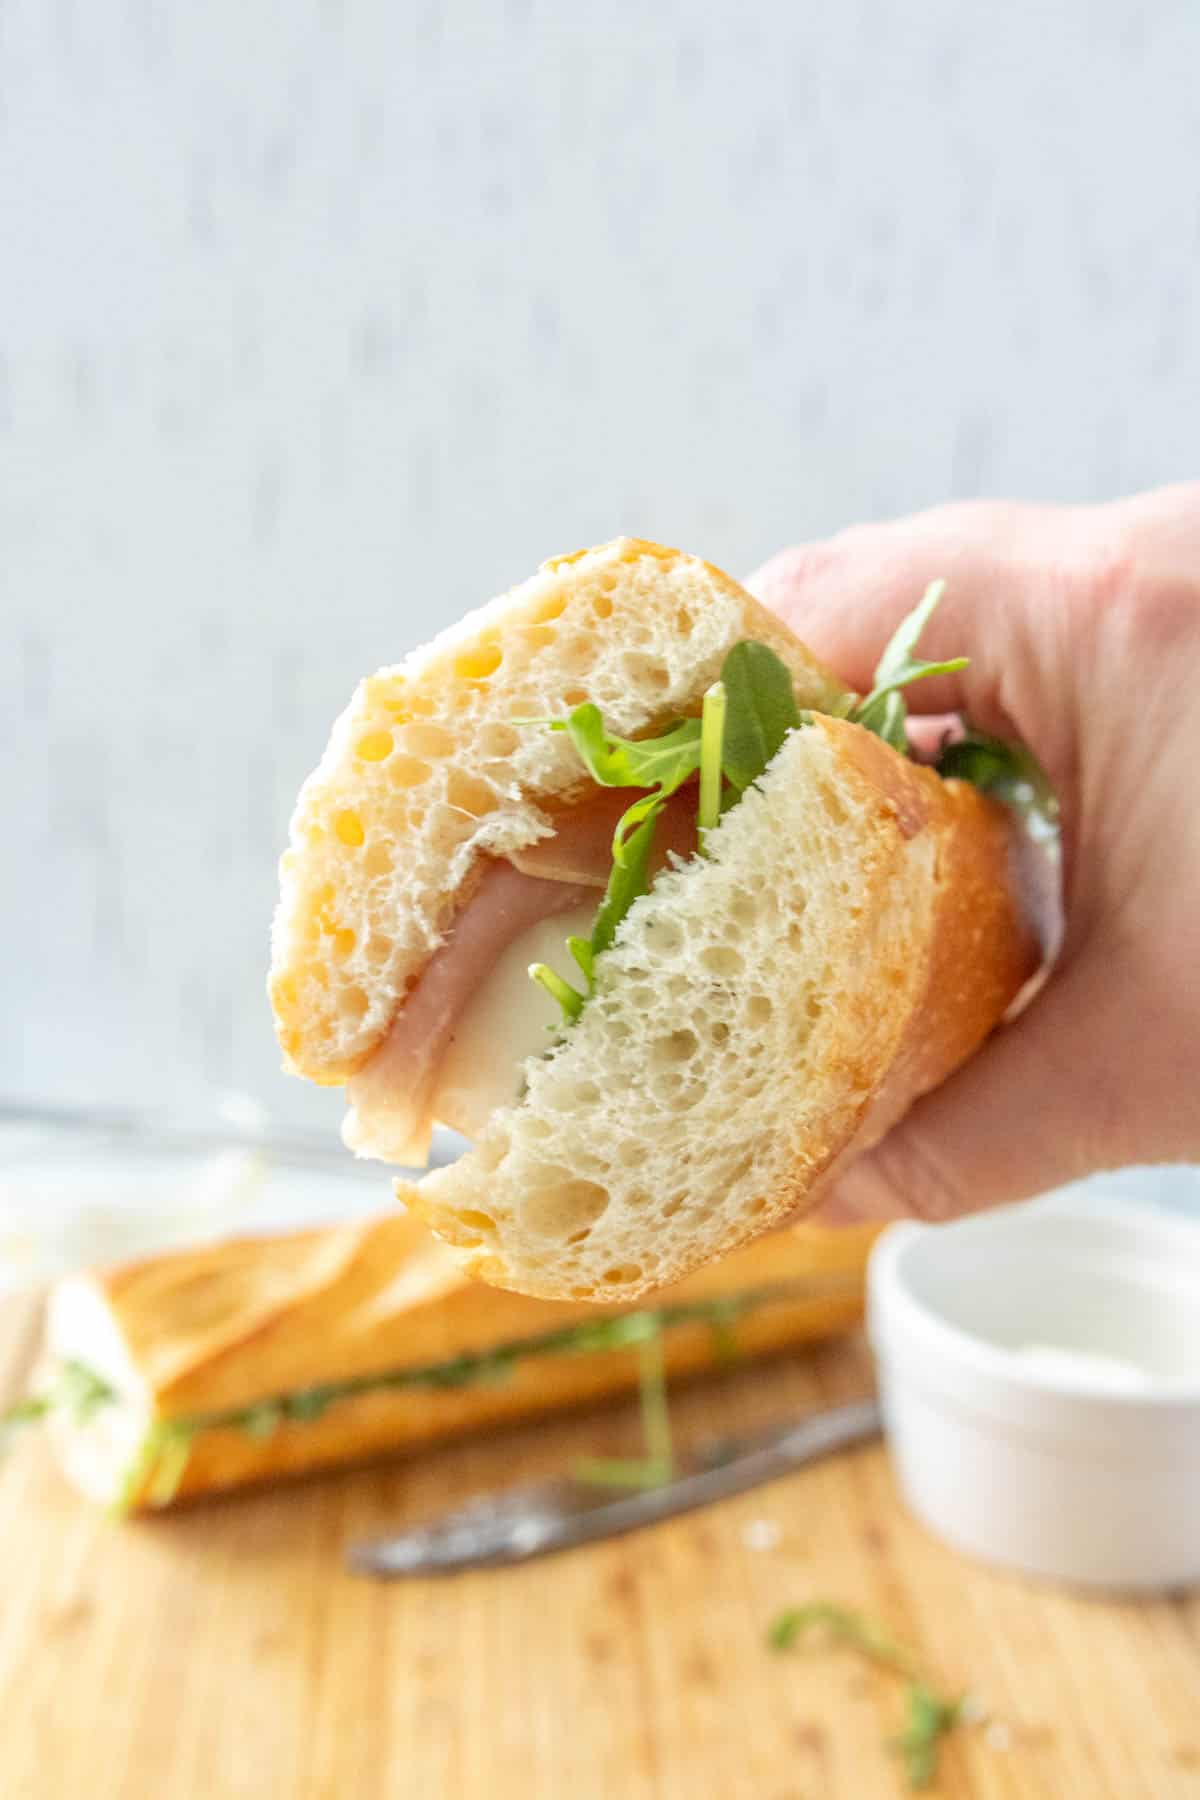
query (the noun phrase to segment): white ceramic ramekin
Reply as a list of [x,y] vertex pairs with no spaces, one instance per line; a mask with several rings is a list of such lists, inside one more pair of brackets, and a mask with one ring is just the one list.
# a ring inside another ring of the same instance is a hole
[[905,1222],[888,1229],[875,1248],[870,1268],[868,1318],[890,1446],[904,1493],[915,1514],[957,1548],[1030,1574],[1111,1589],[1163,1589],[1200,1581],[1200,1223],[1085,1188],[937,1227]]

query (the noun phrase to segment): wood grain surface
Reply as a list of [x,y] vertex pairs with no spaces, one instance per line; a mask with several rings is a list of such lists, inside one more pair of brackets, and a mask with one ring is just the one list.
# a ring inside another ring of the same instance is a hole
[[[881,1448],[853,1451],[722,1506],[622,1540],[510,1571],[383,1587],[345,1574],[340,1553],[349,1541],[423,1516],[479,1490],[559,1469],[576,1453],[628,1448],[636,1441],[633,1410],[626,1407],[122,1527],[95,1516],[61,1482],[40,1442],[19,1443],[0,1470],[0,1793],[8,1800],[397,1800],[698,1800],[872,1800],[906,1791],[885,1742],[900,1718],[900,1684],[834,1649],[771,1654],[763,1633],[781,1606],[822,1597],[865,1608],[914,1646],[947,1689],[971,1688],[991,1713],[946,1748],[938,1793],[987,1800],[1165,1800],[1200,1795],[1200,1596],[1138,1604],[1085,1600],[973,1566],[940,1547],[904,1513]],[[679,1391],[673,1410],[680,1439],[759,1423],[860,1392],[868,1379],[862,1346],[848,1342]],[[35,1303],[6,1299],[0,1327],[0,1397],[20,1391],[37,1342]]]

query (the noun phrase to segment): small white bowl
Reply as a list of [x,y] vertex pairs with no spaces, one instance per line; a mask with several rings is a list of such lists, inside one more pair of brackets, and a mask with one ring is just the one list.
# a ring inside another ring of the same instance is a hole
[[889,1441],[904,1494],[915,1513],[956,1548],[1033,1575],[1110,1589],[1159,1590],[1200,1581],[1200,1223],[1084,1188],[937,1227],[902,1223],[884,1233],[870,1259],[868,1317]]

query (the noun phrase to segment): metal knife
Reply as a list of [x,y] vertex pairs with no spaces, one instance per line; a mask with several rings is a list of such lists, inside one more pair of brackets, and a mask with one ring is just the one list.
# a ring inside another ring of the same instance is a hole
[[878,1401],[870,1396],[745,1438],[713,1441],[678,1457],[675,1475],[661,1485],[613,1488],[565,1477],[481,1497],[430,1522],[394,1536],[352,1546],[346,1558],[351,1571],[381,1578],[446,1574],[465,1569],[504,1566],[627,1532],[749,1490],[834,1451],[876,1436],[882,1427]]

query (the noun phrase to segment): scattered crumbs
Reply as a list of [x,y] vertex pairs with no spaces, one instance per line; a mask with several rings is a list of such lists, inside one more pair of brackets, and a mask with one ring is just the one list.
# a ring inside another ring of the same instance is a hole
[[749,1550],[769,1552],[779,1547],[782,1536],[781,1529],[775,1521],[767,1519],[755,1519],[747,1522],[742,1530],[741,1536],[744,1547]]

